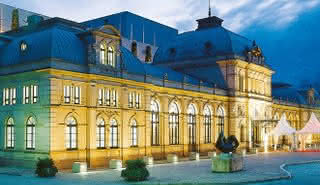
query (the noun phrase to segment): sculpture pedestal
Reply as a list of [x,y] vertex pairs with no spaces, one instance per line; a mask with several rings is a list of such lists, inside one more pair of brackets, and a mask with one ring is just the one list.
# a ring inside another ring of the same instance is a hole
[[243,170],[243,157],[235,154],[227,154],[221,153],[223,154],[217,155],[218,156],[212,158],[212,172],[221,173],[228,173],[235,172]]

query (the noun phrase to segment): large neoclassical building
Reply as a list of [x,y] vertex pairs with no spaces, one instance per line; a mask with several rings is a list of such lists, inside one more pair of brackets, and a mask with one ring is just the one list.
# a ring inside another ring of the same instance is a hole
[[[16,30],[0,34],[0,84],[1,88],[0,127],[0,157],[2,163],[32,166],[39,157],[51,157],[59,168],[71,168],[73,161],[86,161],[90,167],[106,167],[110,159],[128,160],[145,156],[152,156],[156,159],[161,159],[172,153],[187,157],[190,152],[198,152],[203,155],[216,149],[214,145],[219,133],[223,132],[226,136],[235,135],[241,143],[241,148],[249,149],[263,147],[265,136],[282,114],[286,114],[292,126],[298,129],[303,127],[312,112],[318,113],[317,102],[319,95],[313,88],[298,90],[287,84],[278,83],[272,84],[272,76],[275,72],[269,67],[261,50],[255,42],[221,27],[223,20],[214,16],[198,20],[198,26],[196,30],[180,34],[174,29],[128,12],[117,14],[81,23],[55,18],[43,21],[35,16],[28,25]],[[271,137],[268,146],[274,144]],[[282,142],[288,142],[285,137]]]

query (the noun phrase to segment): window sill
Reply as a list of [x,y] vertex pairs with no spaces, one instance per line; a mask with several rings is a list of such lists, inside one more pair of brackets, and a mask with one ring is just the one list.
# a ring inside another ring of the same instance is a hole
[[130,146],[130,148],[139,148],[139,146],[137,145],[133,146]]
[[107,148],[105,147],[98,147],[97,150],[105,150]]
[[67,151],[75,151],[79,149],[76,148],[72,148],[74,149],[67,149]]

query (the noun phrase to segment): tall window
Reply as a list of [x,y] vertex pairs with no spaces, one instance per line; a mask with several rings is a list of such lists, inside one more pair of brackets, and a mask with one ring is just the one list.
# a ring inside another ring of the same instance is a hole
[[159,136],[160,132],[159,127],[159,106],[157,102],[153,100],[151,102],[151,144],[154,145],[160,145]]
[[131,47],[131,51],[134,56],[137,56],[137,43],[136,42],[132,42]]
[[218,120],[217,123],[218,133],[224,132],[224,122],[225,112],[223,108],[224,107],[219,106],[218,110],[217,111],[217,116]]
[[67,150],[72,150],[77,149],[77,123],[74,117],[68,117],[66,121],[66,127],[65,136],[66,142],[65,142]]
[[64,102],[66,103],[70,103],[71,97],[70,93],[71,95],[71,86],[64,86]]
[[31,117],[27,120],[26,129],[26,149],[29,150],[34,150],[35,148],[35,124],[36,122],[34,118],[32,117]]
[[16,88],[4,88],[3,91],[3,105],[12,105],[16,104]]
[[110,147],[113,148],[117,148],[119,147],[118,142],[118,125],[116,120],[114,119],[112,119],[110,123],[111,127],[110,128]]
[[81,102],[81,87],[77,86],[66,85],[65,87],[64,85],[64,103],[69,104],[69,103],[80,104]]
[[173,145],[179,144],[179,112],[178,105],[175,103],[171,103],[169,107],[169,142],[172,146]]
[[9,118],[7,121],[6,128],[6,148],[11,149],[13,149],[15,146],[15,131],[14,122],[13,118]]
[[105,148],[105,122],[103,118],[99,117],[97,120],[96,135],[96,141],[97,147],[98,149],[102,149]]
[[134,119],[131,123],[131,146],[134,147],[138,146],[138,142],[137,137],[138,136],[137,129],[137,124],[135,120]]
[[75,92],[74,103],[76,104],[80,104],[81,90],[81,88],[79,87],[75,87]]
[[108,47],[107,56],[107,64],[112,66],[115,67],[115,62],[114,51],[113,47],[108,46],[110,47]]
[[189,144],[196,144],[196,111],[194,105],[190,104],[192,105],[189,105],[187,112],[188,116],[188,123],[189,139]]
[[38,86],[36,85],[31,85],[31,89],[32,93],[31,92],[32,99],[33,100],[31,100],[33,104],[38,102]]
[[33,104],[38,102],[38,86],[36,85],[32,85],[28,86],[24,86],[23,89],[23,104],[31,104],[29,103]]
[[244,90],[244,79],[243,75],[240,74],[239,79],[239,91],[243,92]]
[[211,143],[211,119],[212,119],[211,117],[212,113],[211,115],[211,110],[209,106],[207,106],[209,105],[205,106],[204,111],[204,121],[205,137],[205,142],[206,144]]
[[117,98],[117,92],[114,88],[111,92],[112,92],[111,96],[112,100],[112,106],[116,107],[117,105],[118,96]]
[[129,95],[129,108],[134,108],[139,109],[141,105],[141,98],[140,93],[134,92],[130,92]]
[[113,102],[112,103],[113,106],[117,106],[117,92],[116,90],[112,90],[115,92],[111,92],[111,90],[109,89],[99,89],[98,99],[98,103],[101,107],[102,105],[111,106],[111,98]]
[[151,62],[152,60],[152,50],[150,46],[148,46],[147,45],[146,50],[145,62]]
[[105,44],[100,44],[100,63],[105,65],[106,63],[107,65],[106,54],[106,48]]

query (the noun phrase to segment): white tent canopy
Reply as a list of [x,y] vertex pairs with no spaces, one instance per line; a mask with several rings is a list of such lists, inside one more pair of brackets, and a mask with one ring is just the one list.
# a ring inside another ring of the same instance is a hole
[[309,120],[304,127],[304,128],[297,132],[297,134],[320,134],[320,123],[314,113],[312,113],[310,118]]
[[269,134],[270,135],[278,136],[287,135],[291,135],[297,132],[296,131],[295,129],[291,127],[286,118],[285,114],[283,114],[277,125]]

